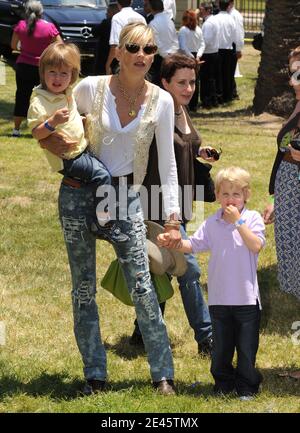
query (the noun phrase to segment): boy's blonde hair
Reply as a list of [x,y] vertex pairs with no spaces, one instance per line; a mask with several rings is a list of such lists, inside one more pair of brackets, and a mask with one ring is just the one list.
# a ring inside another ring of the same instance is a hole
[[217,172],[215,179],[215,189],[217,194],[219,193],[222,182],[228,181],[240,187],[244,191],[248,193],[250,192],[250,176],[249,172],[242,168],[234,166],[232,166],[221,170]]
[[152,29],[143,23],[139,22],[137,23],[131,23],[123,27],[122,31],[121,31],[119,39],[119,48],[123,47],[127,44],[140,42],[141,44],[154,43],[154,35]]
[[50,66],[60,68],[66,66],[72,68],[72,75],[70,85],[74,84],[77,80],[80,72],[80,52],[78,48],[75,44],[71,43],[54,42],[47,47],[43,52],[40,58],[39,65],[39,72],[41,84],[44,89],[47,89],[44,77],[45,73],[45,69]]

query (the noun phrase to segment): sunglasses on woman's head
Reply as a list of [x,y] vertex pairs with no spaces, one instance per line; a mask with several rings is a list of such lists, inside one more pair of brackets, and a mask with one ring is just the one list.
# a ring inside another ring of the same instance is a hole
[[[134,54],[140,51],[141,45],[133,43],[124,44],[127,51],[133,54]],[[157,46],[148,44],[149,45],[142,46],[142,48],[143,52],[147,55],[155,54],[157,50]]]

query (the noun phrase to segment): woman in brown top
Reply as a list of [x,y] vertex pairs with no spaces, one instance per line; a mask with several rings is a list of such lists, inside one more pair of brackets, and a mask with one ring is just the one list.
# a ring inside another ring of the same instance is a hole
[[[186,240],[185,223],[192,218],[192,206],[194,194],[194,162],[197,155],[210,162],[214,159],[208,156],[207,151],[210,147],[200,148],[201,138],[193,126],[186,108],[192,97],[195,90],[196,74],[197,65],[195,60],[183,54],[173,54],[163,60],[161,74],[162,85],[173,97],[175,109],[175,123],[174,146],[178,176],[178,181],[182,194],[182,201],[180,200],[183,223],[181,227],[182,238]],[[190,325],[193,329],[198,346],[198,352],[202,355],[210,355],[212,342],[211,335],[211,322],[207,306],[203,297],[199,280],[200,276],[200,268],[196,259],[192,254],[186,254],[187,270],[183,276],[177,278],[185,311]],[[160,202],[159,211],[155,208],[157,204],[149,192],[154,185],[161,185],[158,169],[158,158],[155,140],[150,147],[149,159],[146,176],[143,185],[148,189],[148,201],[147,205],[148,215],[144,212],[144,216],[163,225],[164,217]],[[130,341],[133,344],[143,344],[136,321],[135,329]],[[163,311],[165,304],[160,304]]]

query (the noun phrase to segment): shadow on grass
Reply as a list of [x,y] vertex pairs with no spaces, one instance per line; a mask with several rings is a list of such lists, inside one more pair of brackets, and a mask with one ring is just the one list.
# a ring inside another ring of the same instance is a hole
[[[243,116],[248,116],[252,114],[252,106],[247,106],[249,107],[234,110],[230,111],[224,111],[212,110],[210,111],[206,110],[202,111],[201,107],[197,113],[190,113],[191,118],[195,119],[216,118],[233,118]],[[228,108],[232,105],[228,104],[223,106],[223,108]]]
[[[140,356],[146,356],[145,349],[144,351],[144,346],[133,345],[129,343],[130,337],[131,336],[127,336],[123,335],[119,339],[115,344],[111,344],[106,342],[104,344],[105,348],[112,351],[120,357],[128,360],[135,359]],[[171,342],[170,345],[173,350],[175,346],[175,345]]]
[[57,399],[63,399],[70,400],[78,397],[78,391],[83,387],[83,382],[79,380],[71,380],[69,376],[60,373],[54,374],[43,372],[40,376],[33,379],[27,383],[23,383],[14,376],[5,375],[0,378],[0,400],[7,396],[11,396],[15,394],[22,393],[33,396],[38,396],[49,395],[49,397]]
[[8,120],[12,121],[13,119],[14,103],[8,102],[1,99],[0,100],[0,116],[3,123],[3,120]]
[[300,380],[295,379],[288,376],[288,374],[296,370],[299,370],[299,367],[294,369],[290,368],[259,369],[263,376],[262,388],[262,392],[268,392],[276,396],[300,396]]
[[299,314],[300,304],[293,295],[286,294],[279,289],[279,284],[277,278],[277,266],[274,265],[258,270],[258,279],[260,290],[262,307],[261,326],[261,330],[266,334],[272,334],[276,333],[283,336],[288,336],[292,329],[292,324],[300,319],[300,312]]
[[[53,400],[65,400],[70,401],[79,398],[85,397],[81,393],[85,382],[77,379],[72,379],[67,375],[61,373],[51,374],[44,372],[39,377],[35,377],[29,383],[23,383],[14,376],[5,375],[0,378],[0,401],[7,397],[12,397],[18,394],[25,394],[32,397],[47,396]],[[129,379],[131,380],[114,381],[108,382],[106,392],[125,392],[134,389],[138,391],[146,387],[152,389],[150,377],[148,381]],[[210,396],[212,392],[212,385],[207,384],[197,383],[195,385],[182,382],[176,382],[176,387],[179,395],[189,395],[197,397],[200,395]]]
[[[14,139],[14,140],[18,138],[21,138],[25,139],[23,138],[33,139],[32,134],[26,133],[22,133],[22,129],[21,131],[21,136],[19,137],[13,137],[11,134],[11,130],[9,133],[1,134],[0,133],[0,137],[4,137]],[[0,114],[1,116],[1,112]]]
[[[61,373],[55,374],[42,373],[40,376],[33,379],[27,383],[23,383],[11,376],[2,376],[0,380],[0,401],[18,394],[23,393],[32,397],[47,396],[52,400],[63,400],[70,401],[79,398],[85,398],[80,392],[83,388],[84,382],[77,379],[70,380],[70,377]],[[262,393],[266,392],[278,397],[283,396],[300,396],[299,380],[285,376],[290,370],[275,368],[277,369],[259,369],[263,375]],[[176,381],[177,396],[188,396],[197,398],[201,397],[208,398],[223,398],[217,397],[213,394],[213,378],[210,384],[198,382],[193,384],[180,381]],[[148,381],[129,379],[131,380],[112,381],[107,384],[106,392],[131,392],[133,389],[139,392],[144,389],[147,394],[152,387],[150,379]],[[235,399],[236,395],[227,395],[226,398]]]
[[130,336],[126,336],[124,335],[119,338],[119,339],[115,344],[111,344],[106,342],[104,344],[106,350],[110,350],[112,351],[120,357],[128,360],[135,359],[140,356],[146,356],[146,354],[144,350],[144,347],[142,346],[131,345],[129,342]]

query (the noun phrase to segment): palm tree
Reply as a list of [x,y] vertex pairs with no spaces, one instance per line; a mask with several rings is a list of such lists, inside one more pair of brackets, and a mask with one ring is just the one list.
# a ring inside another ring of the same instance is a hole
[[264,35],[260,65],[258,71],[258,79],[256,84],[254,102],[253,100],[255,114],[259,114],[265,111],[279,115],[285,115],[290,114],[294,105],[294,95],[288,83],[287,68],[287,58],[290,50],[300,45],[300,0],[267,0],[266,5],[266,12],[264,22]]

